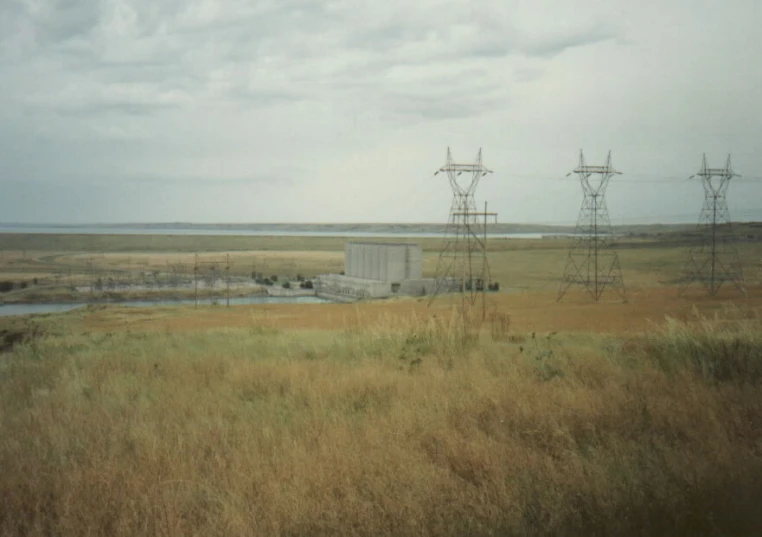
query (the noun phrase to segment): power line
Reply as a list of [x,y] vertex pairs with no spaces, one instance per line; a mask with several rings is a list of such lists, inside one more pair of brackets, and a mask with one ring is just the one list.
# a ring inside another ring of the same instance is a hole
[[[691,178],[683,176],[663,176],[655,174],[628,174],[629,178],[619,178],[616,183],[637,183],[672,184],[687,183]],[[513,173],[510,180],[529,181],[534,182],[539,181],[562,182],[565,177],[542,174]],[[762,176],[738,176],[733,182],[754,182],[762,180]]]

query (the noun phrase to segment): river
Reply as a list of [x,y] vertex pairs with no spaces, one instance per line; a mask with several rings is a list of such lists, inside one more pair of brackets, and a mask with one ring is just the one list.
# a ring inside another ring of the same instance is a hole
[[[8,304],[0,305],[0,316],[10,316],[34,314],[59,313],[87,306],[87,303],[36,303],[34,304]],[[251,297],[242,297],[230,298],[230,305],[267,304],[309,304],[328,303],[329,301],[313,296],[283,297],[255,296]],[[96,302],[100,304],[134,307],[171,306],[196,304],[194,299],[166,299],[164,300],[136,300],[128,301]],[[208,306],[216,303],[222,307],[226,306],[226,300],[222,298],[206,298],[198,300],[198,304]]]

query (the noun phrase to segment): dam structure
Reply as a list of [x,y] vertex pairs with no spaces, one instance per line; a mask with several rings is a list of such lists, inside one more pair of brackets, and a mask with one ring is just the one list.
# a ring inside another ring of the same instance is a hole
[[423,256],[421,247],[417,244],[365,242],[346,242],[345,247],[345,269],[343,274],[327,274],[316,276],[315,287],[317,296],[337,301],[350,302],[366,299],[378,299],[396,296],[423,296],[434,292],[436,288],[436,280],[423,278]]

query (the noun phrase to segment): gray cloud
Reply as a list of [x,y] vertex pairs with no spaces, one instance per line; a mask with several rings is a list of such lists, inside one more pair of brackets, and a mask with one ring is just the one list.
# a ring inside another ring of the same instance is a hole
[[[211,219],[209,199],[217,189],[237,211],[235,219],[269,218],[326,220],[358,217],[383,220],[386,213],[378,204],[381,193],[398,192],[439,162],[443,148],[450,143],[469,155],[482,145],[493,169],[516,170],[516,160],[530,173],[556,177],[580,147],[659,160],[659,168],[673,175],[684,172],[680,165],[702,151],[739,152],[738,170],[762,164],[751,141],[760,137],[760,124],[747,112],[762,105],[754,89],[762,80],[762,68],[748,63],[742,72],[728,68],[760,43],[752,22],[759,8],[746,0],[686,13],[687,0],[664,4],[651,0],[635,7],[621,0],[603,4],[594,0],[525,2],[391,1],[231,0],[223,3],[198,0],[8,0],[0,6],[0,180],[32,181],[51,189],[82,188],[90,177],[99,185],[87,198],[126,188],[153,189],[164,194],[181,187],[183,204],[172,205],[173,219],[194,220],[194,207]],[[529,181],[518,185],[526,202],[510,214],[513,219],[532,218],[548,194]],[[134,219],[164,214],[162,197],[123,196],[136,201]],[[484,194],[505,200],[516,199],[509,177],[484,184]],[[732,31],[709,43],[701,38],[716,20],[735,20]],[[551,217],[574,220],[576,207],[561,212],[572,190],[558,196]],[[667,197],[652,210],[666,214],[693,212],[664,206],[688,202]],[[731,73],[712,86],[698,84],[702,72]],[[253,197],[251,189],[267,185],[268,197]],[[36,193],[35,203],[44,205],[57,197]],[[29,219],[43,210],[28,201]],[[638,170],[639,159],[634,158],[621,167]],[[364,209],[341,204],[342,198],[361,204]],[[442,217],[431,211],[409,219]],[[231,219],[228,210],[219,209],[219,220]],[[337,184],[347,191],[336,197]]]
[[89,116],[101,116],[107,114],[138,116],[145,116],[154,114],[158,111],[174,107],[172,104],[152,103],[143,103],[124,101],[122,102],[112,102],[81,104],[69,106],[62,106],[56,107],[56,113],[63,115],[78,116],[82,117]]
[[619,36],[612,29],[599,26],[590,28],[576,28],[564,30],[549,36],[545,36],[538,38],[526,38],[522,48],[525,53],[529,55],[545,57],[551,57],[573,48],[587,46],[617,39]]
[[617,35],[612,30],[599,27],[600,28],[582,29],[576,29],[565,33],[561,33],[542,39],[536,40],[528,39],[524,45],[524,49],[527,54],[538,56],[554,56],[563,52],[569,49],[591,45],[617,39]]
[[96,29],[101,20],[100,2],[89,0],[57,0],[53,2],[38,4],[33,8],[27,4],[27,14],[36,29],[35,35],[39,42],[49,46],[58,44],[62,42],[77,38],[83,38]]
[[181,188],[190,188],[203,187],[216,189],[221,188],[274,185],[285,186],[292,186],[296,183],[291,177],[269,174],[267,175],[256,175],[241,177],[224,177],[218,176],[202,177],[186,176],[182,177],[174,176],[157,176],[145,175],[125,176],[122,181],[138,186],[157,186]]

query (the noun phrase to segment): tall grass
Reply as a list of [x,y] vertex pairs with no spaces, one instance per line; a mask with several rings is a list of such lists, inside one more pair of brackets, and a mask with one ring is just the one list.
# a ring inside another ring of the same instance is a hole
[[704,319],[693,325],[688,325],[669,318],[666,326],[647,339],[646,347],[648,356],[654,360],[666,371],[689,369],[695,371],[708,381],[758,384],[762,379],[762,333],[758,319],[744,319],[727,322],[718,319],[710,320]]
[[460,337],[454,319],[391,321],[367,328],[360,316],[356,327],[341,333],[284,332],[255,317],[250,328],[181,335],[169,333],[60,334],[21,343],[0,361],[0,534],[13,535],[758,535],[762,529],[759,512],[762,490],[762,405],[759,323],[692,328],[676,323],[637,339],[622,340],[581,335],[517,334],[508,342]]

